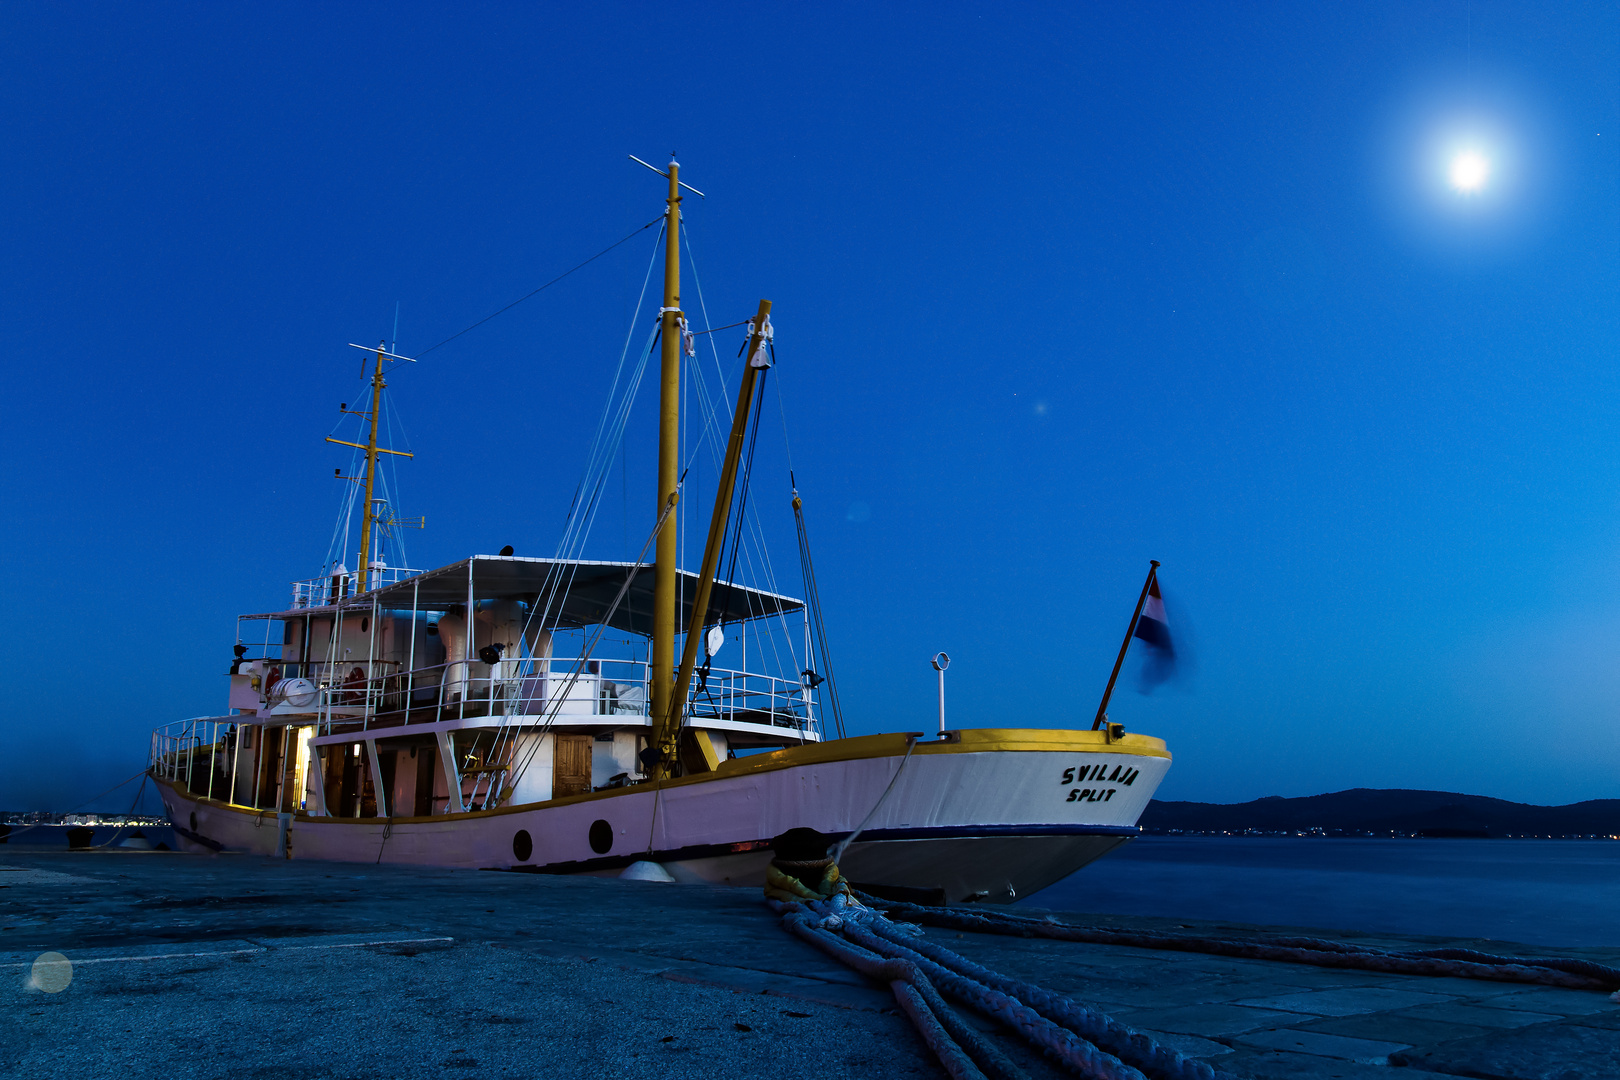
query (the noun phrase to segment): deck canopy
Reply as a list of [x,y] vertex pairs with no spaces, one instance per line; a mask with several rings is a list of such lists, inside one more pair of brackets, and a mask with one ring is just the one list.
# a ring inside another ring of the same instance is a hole
[[[644,636],[651,636],[655,566],[651,563],[616,562],[479,555],[346,599],[344,609],[370,609],[374,603],[388,609],[442,610],[467,603],[470,589],[473,600],[510,599],[550,608],[549,624],[569,629],[602,623],[627,576],[633,574],[632,584],[607,624],[616,629]],[[717,580],[710,594],[709,621],[730,623],[802,611],[802,600]],[[678,631],[689,627],[697,574],[679,571]],[[293,611],[242,617],[279,619],[323,609],[305,608]]]

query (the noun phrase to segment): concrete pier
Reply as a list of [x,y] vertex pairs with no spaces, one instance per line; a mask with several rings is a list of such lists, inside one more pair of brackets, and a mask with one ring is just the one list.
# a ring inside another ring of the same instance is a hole
[[[884,991],[786,934],[753,891],[660,883],[142,852],[44,852],[0,847],[0,1075],[22,1077],[194,1078],[645,1077],[933,1077],[943,1075]],[[1459,1076],[1528,1080],[1620,1077],[1620,1004],[1603,994],[1460,979],[1383,975],[1271,962],[929,930],[927,936],[988,966],[1066,994],[1241,1078],[1425,1078]],[[1551,952],[1490,942],[1339,935],[1359,943],[1411,948],[1449,944],[1536,956]],[[1261,928],[1068,914],[1072,921],[1253,935]],[[1007,1032],[997,1041],[1035,1077],[1062,1075]],[[1567,949],[1556,953],[1619,964],[1620,950]]]

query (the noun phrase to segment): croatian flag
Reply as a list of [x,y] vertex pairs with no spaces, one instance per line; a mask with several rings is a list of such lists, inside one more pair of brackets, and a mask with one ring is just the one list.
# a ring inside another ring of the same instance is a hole
[[1149,582],[1148,593],[1133,635],[1144,641],[1152,651],[1142,672],[1142,684],[1145,692],[1169,679],[1174,672],[1175,653],[1156,573]]

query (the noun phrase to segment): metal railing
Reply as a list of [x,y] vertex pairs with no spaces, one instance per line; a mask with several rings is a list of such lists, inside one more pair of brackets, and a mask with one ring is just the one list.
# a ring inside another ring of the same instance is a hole
[[[356,571],[293,582],[291,609],[326,606],[360,595],[360,576]],[[374,568],[369,576],[371,589],[396,583],[422,573],[421,570],[399,567]]]
[[256,724],[242,725],[231,717],[193,718],[160,727],[152,733],[148,769],[156,776],[184,787],[192,795],[261,810],[303,809],[307,796],[297,727],[309,728],[309,723],[272,728],[272,752],[267,755],[264,743],[266,728]]
[[152,733],[148,768],[156,776],[182,785],[193,794],[230,801],[236,724],[216,718],[194,718],[162,726]]
[[[645,661],[608,659],[581,662],[573,658],[519,658],[488,663],[462,660],[364,678],[358,663],[339,685],[329,678],[319,683],[318,721],[322,734],[370,728],[381,717],[387,727],[482,716],[647,717],[651,666]],[[820,734],[813,694],[800,682],[752,672],[714,668],[696,673],[688,699],[689,718],[745,722]]]

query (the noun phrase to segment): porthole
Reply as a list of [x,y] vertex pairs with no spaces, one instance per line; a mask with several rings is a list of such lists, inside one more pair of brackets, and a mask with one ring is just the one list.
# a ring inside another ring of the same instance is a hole
[[369,617],[363,617],[361,621],[361,632],[366,634],[369,630]]
[[190,829],[192,832],[196,832],[198,825],[198,820],[195,811],[194,811],[189,814]]
[[533,850],[533,845],[530,833],[526,830],[518,830],[513,839],[512,846],[514,855],[519,862],[527,862],[531,857]]
[[605,854],[609,852],[613,844],[613,828],[607,821],[598,819],[590,826],[589,835],[589,842],[592,850],[598,854]]

